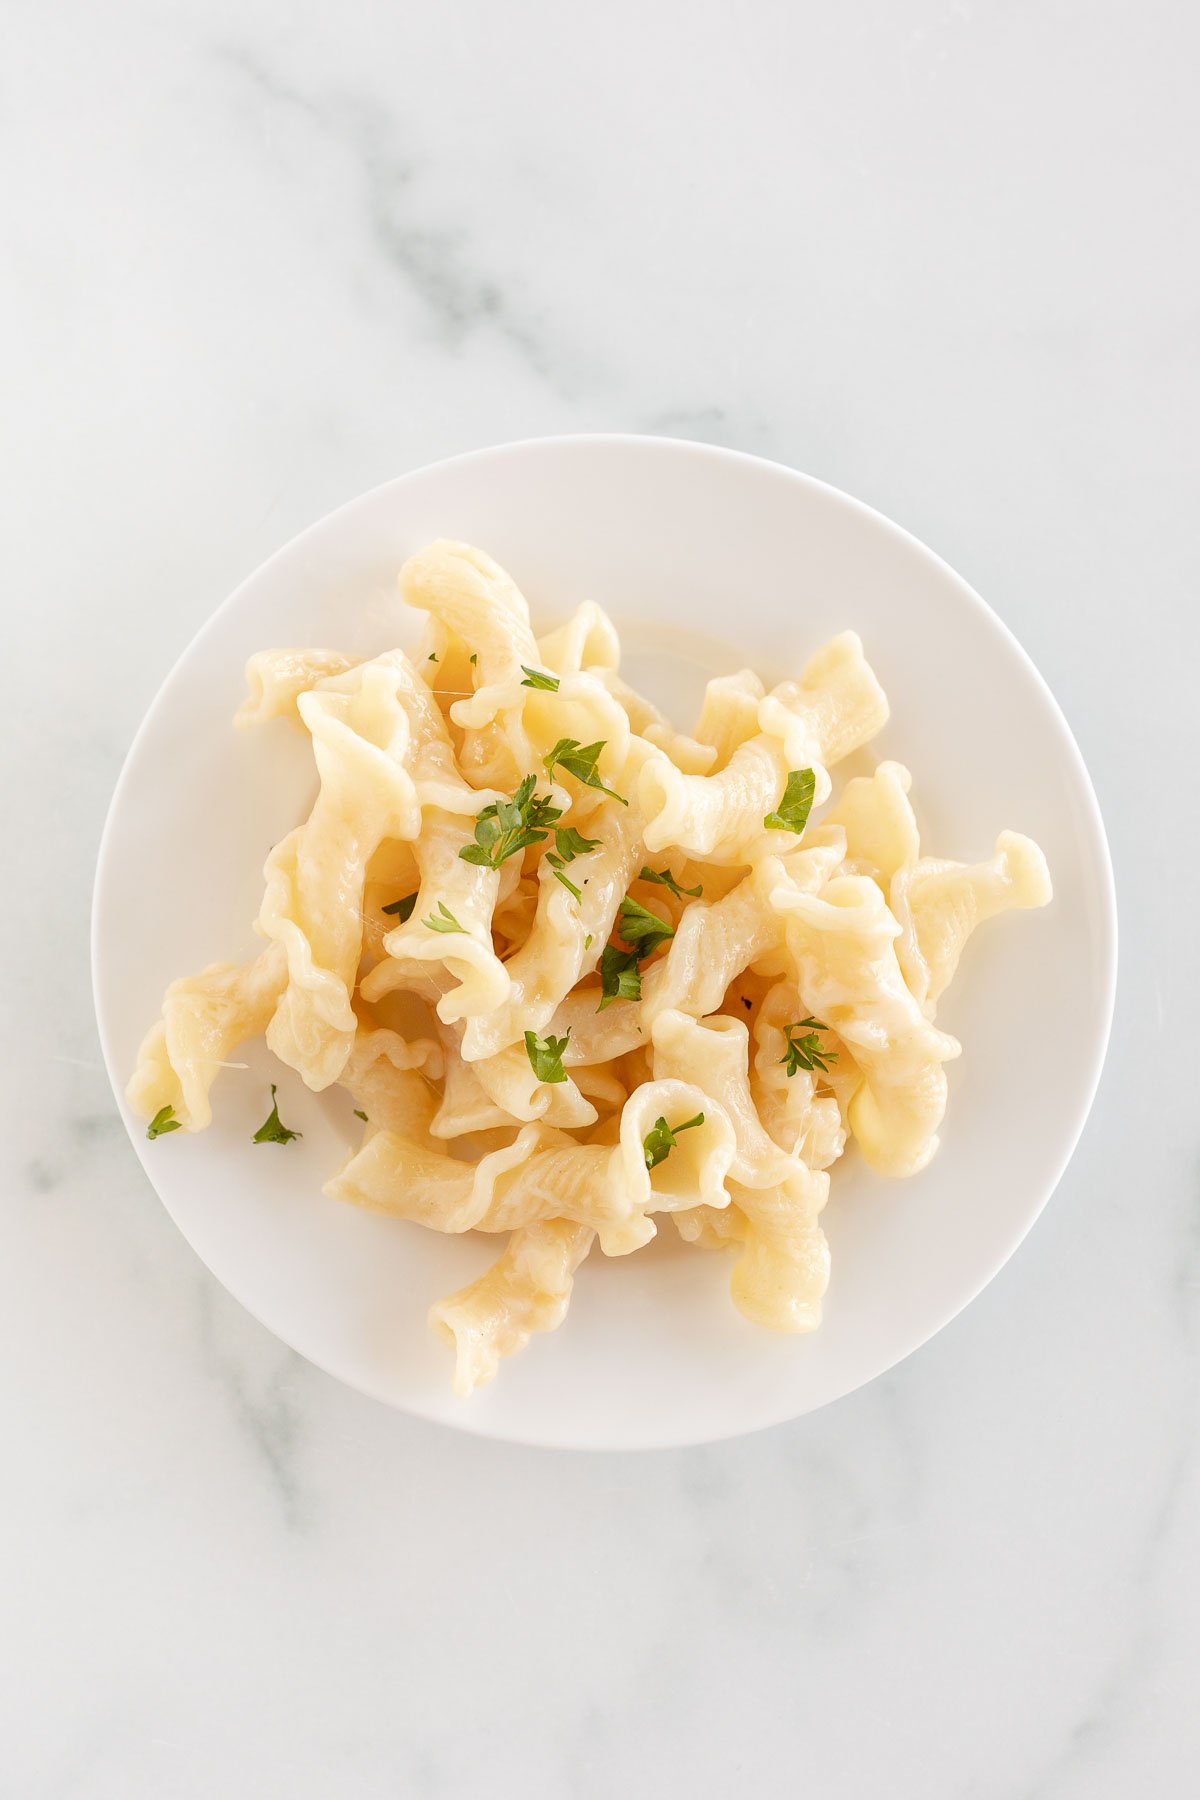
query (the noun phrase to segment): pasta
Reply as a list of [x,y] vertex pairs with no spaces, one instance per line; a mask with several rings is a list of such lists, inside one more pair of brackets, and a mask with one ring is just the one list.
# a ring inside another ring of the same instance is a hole
[[[410,558],[399,574],[400,594],[423,618],[418,649],[359,659],[320,647],[266,650],[250,659],[239,728],[282,719],[309,738],[319,786],[311,812],[267,857],[258,957],[171,983],[126,1091],[152,1136],[210,1125],[214,1083],[244,1041],[257,1036],[314,1091],[340,1084],[362,1123],[361,1138],[323,1190],[329,1197],[442,1233],[488,1232],[504,1240],[485,1274],[431,1307],[430,1326],[455,1352],[454,1390],[465,1395],[493,1380],[502,1362],[562,1323],[588,1253],[623,1258],[655,1238],[665,1215],[681,1243],[728,1254],[730,1298],[750,1323],[803,1335],[819,1326],[831,1269],[822,1220],[835,1164],[850,1150],[885,1175],[915,1175],[936,1152],[958,1042],[936,1025],[937,1007],[976,928],[1000,913],[1049,903],[1050,873],[1032,840],[1004,830],[990,858],[969,864],[923,855],[908,769],[887,759],[834,788],[833,771],[886,724],[888,703],[855,633],[845,631],[811,655],[799,677],[768,688],[750,669],[712,679],[691,730],[680,730],[624,680],[614,622],[586,598],[562,623],[535,635],[524,596],[500,565],[472,546],[439,540]],[[289,1142],[272,1088],[272,1111],[254,1141]]]

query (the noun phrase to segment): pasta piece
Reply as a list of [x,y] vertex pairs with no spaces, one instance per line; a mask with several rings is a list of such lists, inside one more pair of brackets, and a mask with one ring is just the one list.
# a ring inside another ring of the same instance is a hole
[[419,874],[412,844],[402,840],[385,840],[371,858],[366,869],[361,912],[362,920],[361,958],[371,963],[382,957],[384,938],[396,927],[398,915],[385,909],[415,898],[419,883]]
[[412,676],[403,656],[396,653],[359,667],[300,696],[298,706],[311,735],[321,786],[309,820],[274,847],[266,866],[266,888],[256,927],[263,936],[284,946],[289,978],[266,1032],[268,1043],[279,1059],[298,1071],[309,1087],[319,1091],[336,1079],[350,1051],[355,1025],[350,999],[362,949],[362,904],[367,866],[385,838],[415,839],[421,827],[420,798],[406,761],[422,766],[403,698]]
[[722,1212],[702,1206],[676,1215],[674,1223],[684,1241],[709,1249],[737,1248],[739,1253],[730,1277],[730,1295],[736,1307],[752,1323],[777,1332],[803,1333],[816,1329],[821,1321],[821,1305],[829,1280],[829,1252],[818,1218],[828,1197],[829,1176],[795,1162],[787,1178],[771,1188],[745,1188],[730,1182],[731,1204]]
[[464,544],[442,539],[409,558],[399,574],[400,591],[407,604],[431,614],[442,627],[473,648],[476,692],[452,703],[449,716],[464,731],[462,763],[468,775],[500,788],[512,789],[532,762],[520,728],[519,709],[511,697],[522,666],[536,663],[537,651],[524,598],[502,568],[484,553]]
[[802,1333],[816,1329],[821,1321],[821,1304],[829,1279],[828,1243],[818,1221],[828,1196],[829,1176],[797,1162],[784,1180],[766,1190],[731,1185],[732,1215],[741,1251],[730,1277],[730,1294],[738,1310],[753,1323],[779,1332]]
[[[831,1166],[845,1151],[846,1134],[840,1106],[835,1094],[817,1094],[814,1072],[799,1067],[790,1077],[786,1068],[787,1027],[808,1017],[807,1009],[788,980],[774,982],[753,1019],[750,1029],[755,1046],[750,1086],[757,1111],[765,1129],[781,1147],[800,1156],[814,1170]],[[830,1032],[823,1032],[822,1039],[838,1060],[829,1066],[836,1069],[838,1082],[847,1084],[847,1100],[862,1079],[843,1042]]]
[[537,667],[567,675],[589,670],[617,668],[620,652],[617,632],[605,611],[593,602],[585,601],[578,606],[573,614],[560,626],[538,639]]
[[756,1112],[749,1085],[749,1031],[743,1022],[718,1014],[699,1020],[672,1009],[659,1014],[652,1025],[652,1064],[654,1079],[692,1080],[712,1100],[717,1100],[734,1128],[735,1154],[730,1169],[731,1179],[745,1186],[766,1188],[790,1177],[795,1160],[771,1140]]
[[818,805],[831,791],[827,768],[866,741],[887,721],[887,702],[854,634],[847,631],[812,657],[800,683],[782,683],[759,703],[757,735],[738,746],[723,769],[710,776],[683,775],[664,757],[647,764],[639,779],[639,797],[647,818],[644,842],[653,851],[672,845],[718,862],[750,861],[775,849],[763,819],[779,805],[790,771],[812,768]]
[[717,1011],[728,987],[744,970],[759,962],[766,952],[783,943],[784,933],[768,899],[782,882],[802,893],[820,889],[841,860],[842,841],[839,835],[827,843],[793,851],[785,857],[763,858],[727,896],[709,906],[699,900],[686,908],[665,959],[649,968],[643,983],[642,1019],[647,1023],[670,1007],[697,1017]]
[[274,649],[253,654],[245,666],[247,695],[234,718],[235,728],[246,729],[276,718],[286,718],[298,728],[304,728],[298,705],[299,696],[324,680],[354,668],[359,660],[334,650],[322,649]]
[[855,778],[846,783],[837,802],[824,816],[823,825],[839,825],[846,834],[847,873],[870,874],[888,895],[891,881],[899,869],[916,861],[920,852],[919,832],[908,796],[912,779],[908,770],[897,762],[880,763],[872,776]]
[[966,940],[979,924],[1005,910],[1044,907],[1053,896],[1044,854],[1029,838],[1007,831],[997,838],[994,858],[974,866],[928,858],[900,871],[892,883],[892,904],[901,928],[896,950],[908,987],[929,1017],[955,972]]
[[471,1066],[482,1088],[511,1119],[526,1121],[541,1119],[563,1129],[577,1129],[594,1123],[598,1116],[595,1108],[580,1092],[573,1079],[552,1083],[540,1082],[533,1069],[523,1043],[507,1047],[486,1058],[473,1062]]
[[695,739],[712,747],[715,753],[711,772],[723,769],[738,748],[758,733],[758,707],[766,692],[762,680],[748,669],[738,673],[709,679],[694,735]]
[[622,1080],[620,1072],[610,1063],[575,1067],[572,1073],[572,1078],[579,1091],[601,1112],[611,1113],[622,1108],[634,1083],[629,1085]]
[[956,1041],[932,1027],[906,986],[896,955],[895,940],[900,930],[875,882],[866,877],[836,876],[818,895],[779,885],[769,898],[785,919],[796,984],[812,1014],[827,1023],[847,1045],[863,1078],[847,1105],[847,1122],[868,1163],[882,1173],[907,1176],[923,1168],[937,1149],[937,1133],[946,1105],[946,1080],[942,1063],[960,1052]]
[[488,1056],[521,1039],[526,1029],[542,1032],[579,978],[596,967],[641,854],[641,817],[636,808],[608,798],[594,814],[587,827],[597,847],[575,858],[562,872],[580,892],[578,900],[559,879],[555,867],[543,857],[539,868],[537,908],[526,941],[505,963],[506,993],[487,1013],[469,1018],[464,1034],[463,1054],[469,1061]]
[[457,1034],[451,1028],[442,1027],[445,1055],[445,1077],[442,1099],[430,1126],[430,1135],[439,1140],[452,1140],[461,1136],[504,1127],[512,1122],[511,1115],[488,1094],[480,1081],[474,1065],[464,1062],[460,1054]]
[[816,1173],[779,1148],[764,1129],[753,1104],[748,1077],[749,1033],[744,1023],[718,1015],[699,1022],[675,1011],[659,1015],[653,1027],[653,1064],[656,1079],[690,1068],[693,1080],[721,1104],[735,1131],[735,1157],[730,1169],[729,1234],[742,1248],[731,1276],[731,1294],[740,1311],[755,1322],[776,1330],[803,1331],[815,1328],[820,1319],[820,1303],[828,1278],[828,1254],[824,1236],[816,1222],[828,1194],[828,1176]]
[[431,807],[424,812],[421,834],[413,847],[421,879],[410,918],[392,929],[383,940],[383,957],[362,982],[363,995],[369,1002],[406,983],[429,966],[445,971],[456,985],[443,992],[437,1003],[438,1016],[446,1023],[489,1013],[503,1005],[509,993],[510,977],[492,945],[492,920],[501,882],[501,871],[462,860],[459,852],[470,839],[462,819]]
[[500,1259],[479,1278],[430,1308],[431,1329],[456,1350],[454,1393],[464,1397],[494,1378],[501,1360],[523,1350],[534,1333],[554,1330],[565,1318],[573,1287],[574,1274],[594,1242],[595,1234],[589,1227],[554,1218],[515,1229]]
[[[785,787],[788,768],[780,743],[760,734],[739,747],[724,769],[710,776],[686,774],[664,755],[647,764],[640,777],[638,796],[647,819],[643,838],[652,853],[676,846],[688,854],[727,863],[749,862],[764,836],[763,818],[777,805]],[[818,790],[822,797],[829,792],[828,778],[822,770]]]
[[[649,1083],[631,1096],[622,1113],[617,1144],[578,1144],[540,1122],[523,1127],[513,1145],[484,1157],[473,1167],[384,1131],[373,1136],[326,1187],[327,1194],[448,1232],[510,1230],[545,1219],[561,1218],[594,1228],[606,1255],[623,1255],[637,1249],[656,1234],[651,1211],[676,1211],[696,1203],[720,1207],[727,1203],[726,1177],[734,1155],[734,1130],[722,1111],[692,1084],[668,1081]],[[650,1171],[643,1142],[660,1116],[677,1125],[703,1112],[704,1122],[682,1134],[670,1155]]]
[[712,746],[677,731],[662,712],[621,678],[614,669],[600,673],[607,691],[623,706],[633,731],[666,754],[675,765],[686,772],[702,774],[710,770],[715,760],[715,751]]
[[799,682],[783,681],[765,696],[759,707],[759,730],[781,742],[789,769],[821,764],[831,768],[872,739],[886,724],[890,712],[886,696],[864,655],[859,635],[846,630],[821,647],[807,663]]
[[140,1045],[136,1067],[125,1092],[130,1105],[143,1118],[149,1119],[168,1106],[185,1130],[200,1131],[211,1123],[210,1089],[221,1068],[244,1041],[264,1031],[287,980],[286,960],[281,948],[272,944],[247,965],[212,964],[197,976],[175,980],[166,990],[161,1016]]
[[[540,886],[536,876],[520,876],[508,896],[498,900],[492,921],[493,936],[502,960],[506,960],[528,940],[536,914],[540,892]],[[507,866],[517,867],[515,857]]]
[[365,1115],[368,1130],[386,1129],[422,1142],[427,1136],[440,1097],[432,1083],[441,1077],[445,1063],[441,1046],[429,1038],[409,1040],[392,1030],[372,1024],[359,1012],[359,1027],[340,1080]]

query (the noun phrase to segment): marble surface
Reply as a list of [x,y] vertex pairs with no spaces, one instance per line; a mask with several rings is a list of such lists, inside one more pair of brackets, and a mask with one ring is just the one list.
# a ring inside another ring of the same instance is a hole
[[[1172,4],[716,4],[279,4],[274,0],[8,0],[0,143],[5,828],[3,1153],[0,1792],[27,1800],[410,1797],[793,1794],[932,1800],[1110,1800],[1195,1791],[1200,1610],[1196,996],[1196,418],[1200,396],[1193,8]],[[518,1451],[409,1421],[344,1391],[275,1342],[208,1278],[155,1201],[129,1150],[99,1064],[88,991],[87,904],[101,819],[125,748],[164,671],[220,597],[270,550],[342,498],[443,453],[524,435],[585,427],[670,432],[765,452],[848,488],[916,531],[975,583],[1020,636],[1058,693],[1093,771],[1116,857],[1124,943],[1116,1034],[1094,1118],[1060,1192],[1015,1261],[952,1328],[887,1378],[816,1417],[716,1449],[610,1458]]]

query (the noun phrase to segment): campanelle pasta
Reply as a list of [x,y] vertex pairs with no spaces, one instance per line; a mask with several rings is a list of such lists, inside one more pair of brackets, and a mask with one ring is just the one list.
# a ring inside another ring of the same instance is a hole
[[[908,769],[888,760],[834,788],[831,772],[882,729],[888,703],[855,633],[844,632],[808,658],[799,679],[768,688],[749,669],[713,678],[691,731],[681,731],[623,680],[615,625],[592,601],[538,637],[516,583],[481,550],[443,540],[415,554],[399,573],[402,597],[424,618],[418,649],[359,660],[328,648],[281,648],[251,657],[239,728],[282,718],[309,736],[319,785],[312,811],[267,857],[258,958],[172,982],[126,1091],[152,1137],[209,1125],[213,1083],[244,1041],[257,1035],[315,1091],[340,1084],[362,1123],[361,1138],[325,1194],[441,1233],[491,1232],[506,1240],[491,1269],[431,1309],[432,1329],[456,1350],[455,1389],[466,1395],[567,1312],[577,1271],[590,1252],[628,1256],[655,1237],[664,1214],[683,1243],[730,1253],[730,1297],[748,1321],[795,1334],[818,1326],[830,1268],[821,1219],[834,1166],[850,1144],[880,1173],[913,1175],[935,1154],[957,1042],[935,1024],[936,1007],[976,927],[1000,912],[1046,905],[1052,892],[1043,854],[1028,838],[1002,831],[990,858],[970,865],[923,855]],[[289,1142],[272,1089],[272,1111],[254,1141]]]

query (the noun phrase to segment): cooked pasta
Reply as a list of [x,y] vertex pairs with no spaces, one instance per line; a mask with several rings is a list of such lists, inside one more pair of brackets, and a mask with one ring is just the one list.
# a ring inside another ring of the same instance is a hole
[[[266,947],[247,965],[217,964],[170,985],[126,1091],[152,1137],[209,1126],[214,1082],[244,1041],[257,1035],[314,1090],[342,1086],[362,1132],[325,1194],[440,1233],[498,1233],[504,1244],[485,1274],[431,1308],[430,1325],[455,1351],[454,1389],[465,1396],[567,1314],[576,1274],[594,1246],[609,1258],[638,1252],[667,1214],[681,1242],[730,1255],[731,1300],[750,1323],[800,1334],[819,1326],[831,1265],[821,1221],[833,1167],[850,1147],[882,1174],[914,1175],[936,1152],[957,1042],[934,1023],[937,1006],[976,927],[1002,911],[1046,905],[1052,894],[1044,856],[1028,838],[1002,831],[989,860],[963,864],[923,855],[908,769],[888,760],[834,788],[833,771],[883,728],[888,702],[855,634],[847,630],[810,656],[799,679],[768,688],[750,669],[711,679],[692,729],[679,729],[623,679],[615,624],[590,600],[538,636],[514,580],[479,549],[441,540],[416,553],[399,573],[400,594],[422,617],[419,649],[360,660],[326,648],[270,649],[250,658],[239,728],[283,718],[310,739],[319,789],[310,814],[270,852],[257,928]],[[254,1141],[288,1142],[276,1102]]]

